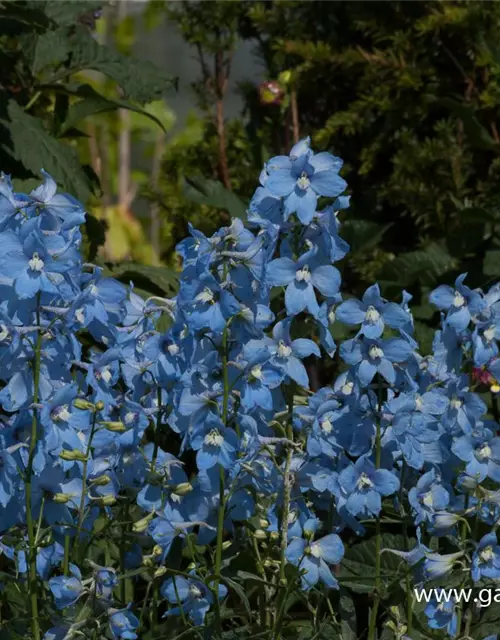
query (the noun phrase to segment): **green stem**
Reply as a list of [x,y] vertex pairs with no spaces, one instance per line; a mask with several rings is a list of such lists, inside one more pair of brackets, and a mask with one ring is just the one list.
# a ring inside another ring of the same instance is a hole
[[66,534],[64,540],[64,550],[63,569],[64,575],[67,576],[69,575],[69,567],[70,545],[70,538],[69,534]]
[[[220,606],[219,594],[220,574],[222,562],[222,552],[225,509],[225,473],[224,469],[221,465],[219,468],[219,502],[217,524],[216,555],[215,556],[215,577],[213,591],[215,606],[215,613],[218,637],[222,637],[221,615]],[[224,329],[222,339],[223,387],[222,421],[225,427],[228,421],[229,393],[230,389],[229,385],[228,366],[228,337],[229,323],[227,323]]]
[[83,524],[85,508],[85,499],[87,491],[86,486],[87,482],[88,466],[89,459],[91,452],[92,442],[96,429],[97,411],[94,411],[92,425],[86,450],[85,459],[83,463],[82,476],[82,491],[80,500],[78,520],[73,549],[75,550],[78,548],[80,535]]
[[31,109],[31,108],[38,100],[41,97],[42,93],[41,91],[37,91],[32,97],[24,108],[25,113]]
[[[32,489],[33,467],[37,444],[38,432],[38,410],[34,408],[32,419],[28,461],[25,482],[27,528],[28,532],[29,552],[28,556],[29,562],[29,589],[31,613],[31,627],[34,640],[40,640],[41,635],[38,614],[38,600],[36,567],[37,545],[33,515],[32,510]],[[37,335],[34,360],[33,365],[33,378],[34,382],[33,403],[37,406],[39,399],[39,391],[41,360],[42,340],[42,331],[38,331]],[[37,306],[37,325],[40,326],[39,299],[38,295]]]
[[[377,619],[380,602],[381,580],[381,530],[380,515],[376,518],[375,543],[375,589],[372,609],[370,614],[368,634],[368,640],[375,640],[377,628]],[[381,464],[381,433],[380,418],[377,420],[375,446],[375,463],[376,469],[379,469]],[[378,394],[378,410],[381,411],[382,405],[382,389],[379,383]]]

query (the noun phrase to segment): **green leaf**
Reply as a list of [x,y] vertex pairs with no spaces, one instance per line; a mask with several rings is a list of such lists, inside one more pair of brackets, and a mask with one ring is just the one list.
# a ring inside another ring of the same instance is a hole
[[134,263],[124,263],[111,268],[111,276],[127,284],[131,281],[137,286],[150,292],[150,295],[171,295],[175,293],[177,289],[177,276],[174,271],[165,267],[161,267],[142,265]]
[[85,14],[90,13],[101,8],[103,4],[102,0],[86,0],[83,2],[72,0],[63,1],[59,0],[56,2],[50,1],[46,3],[45,10],[45,15],[59,25],[73,26],[77,22],[78,18]]
[[63,28],[47,32],[35,38],[31,34],[26,36],[23,41],[26,54],[31,62],[31,70],[35,76],[48,67],[53,66],[58,66],[65,61],[70,53],[70,45],[68,39],[67,29]]
[[399,286],[408,286],[418,280],[422,283],[427,285],[432,286],[441,275],[453,269],[456,265],[456,260],[447,252],[446,248],[439,243],[432,243],[423,249],[405,253],[402,254],[386,265],[383,269],[380,277],[382,282],[383,281],[395,284]]
[[[488,636],[492,635],[496,636],[500,625],[500,603],[494,603],[490,607],[480,608],[481,616],[479,622],[471,626],[470,635],[473,638],[485,638]],[[495,590],[493,590],[493,596],[495,596]]]
[[75,127],[86,117],[97,114],[116,110],[122,108],[139,114],[153,121],[166,132],[166,130],[162,122],[156,115],[146,108],[134,105],[126,100],[113,99],[107,98],[99,93],[90,85],[84,84],[74,88],[57,85],[53,88],[83,99],[71,105],[63,125],[62,133]]
[[190,177],[184,179],[183,190],[184,196],[189,200],[196,203],[227,211],[233,217],[246,220],[247,206],[236,194],[228,190],[218,181],[208,179],[200,177]]
[[357,631],[356,612],[353,598],[351,596],[345,589],[342,589],[340,595],[339,610],[341,621],[341,634],[342,640],[357,640],[358,636]]
[[493,250],[491,251],[487,251],[485,257],[483,265],[483,270],[485,275],[490,276],[500,276],[500,250]]
[[[340,565],[339,582],[344,586],[355,592],[364,593],[369,593],[374,591],[376,572],[375,568],[376,548],[375,536],[347,548],[344,558]],[[381,555],[381,572],[383,585],[387,589],[390,583],[403,575],[401,570],[402,560],[398,556],[384,551]],[[385,533],[382,534],[381,549],[405,550],[405,542],[403,536]],[[415,542],[410,541],[410,548]]]
[[50,23],[46,14],[41,10],[40,3],[35,3],[28,6],[24,3],[14,2],[3,2],[0,8],[0,33],[4,36],[10,36],[15,35],[16,37],[24,33],[30,33],[33,37],[33,33],[41,32],[49,27]]
[[383,226],[369,220],[353,219],[348,219],[342,224],[341,231],[341,235],[351,247],[352,252],[367,251],[373,248],[379,243],[386,232],[393,224],[387,224]]
[[76,27],[75,31],[69,39],[71,55],[66,63],[65,68],[56,73],[53,80],[58,80],[80,71],[87,70],[97,71],[115,80],[123,90],[125,97],[143,104],[162,97],[166,90],[171,88],[176,84],[172,76],[167,76],[160,68],[148,61],[139,60],[129,56],[125,56],[111,50],[103,45],[98,44],[84,27]]
[[252,611],[250,603],[242,586],[233,580],[225,576],[220,575],[221,582],[225,583],[228,588],[233,590],[238,596],[244,606],[247,613],[250,621],[252,620]]
[[39,175],[41,169],[46,170],[64,189],[83,202],[87,201],[91,188],[91,183],[80,163],[76,151],[69,146],[51,137],[43,126],[42,121],[25,113],[15,101],[11,100],[8,104],[7,109],[10,121],[2,121],[9,131],[11,138],[13,155],[18,160],[30,171],[35,175]]

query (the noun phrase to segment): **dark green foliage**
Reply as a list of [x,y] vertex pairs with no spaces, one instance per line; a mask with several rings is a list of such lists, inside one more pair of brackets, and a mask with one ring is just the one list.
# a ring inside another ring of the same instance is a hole
[[[0,168],[20,181],[39,176],[41,167],[49,172],[63,189],[86,203],[91,193],[99,191],[96,177],[90,169],[80,164],[71,140],[86,135],[78,129],[85,117],[120,108],[146,113],[140,105],[160,97],[173,82],[153,65],[124,55],[97,43],[92,30],[94,21],[93,12],[101,6],[102,2],[26,2],[16,1],[0,2],[0,122],[2,141],[0,148]],[[100,94],[88,84],[74,83],[74,75],[83,71],[94,71],[105,75],[115,82],[123,99],[111,99]]]
[[[229,162],[232,189],[244,200],[250,198],[255,185],[247,184],[246,175],[256,173],[268,156],[287,152],[294,140],[289,104],[292,90],[296,91],[300,137],[310,134],[315,150],[329,150],[345,159],[343,172],[352,193],[351,208],[339,216],[345,222],[343,234],[355,249],[343,266],[344,288],[359,295],[373,281],[380,280],[387,296],[397,296],[403,287],[414,295],[416,304],[425,305],[428,292],[438,282],[451,282],[458,273],[468,271],[471,286],[485,286],[500,272],[500,201],[497,184],[500,165],[499,106],[500,48],[500,6],[496,3],[428,0],[416,3],[399,2],[256,2],[239,4],[239,17],[226,20],[225,37],[232,47],[236,36],[252,40],[269,80],[280,82],[286,94],[281,105],[262,105],[252,78],[240,87],[246,103],[242,119],[226,121],[227,156],[239,152],[238,162]],[[166,152],[167,179],[163,184],[167,212],[173,195],[171,177],[179,181],[181,175],[217,178],[217,130],[208,107],[203,142]],[[189,32],[190,19],[178,2],[173,13],[190,42],[210,42],[210,24]],[[176,188],[175,217],[198,221],[197,209],[179,199],[180,187]],[[220,220],[213,203],[200,224],[207,231],[215,230]],[[210,4],[214,16],[224,10],[223,2]],[[176,160],[182,155],[181,173],[176,173]],[[199,105],[205,108],[209,95],[205,94]],[[422,320],[427,323],[436,319],[430,316]]]

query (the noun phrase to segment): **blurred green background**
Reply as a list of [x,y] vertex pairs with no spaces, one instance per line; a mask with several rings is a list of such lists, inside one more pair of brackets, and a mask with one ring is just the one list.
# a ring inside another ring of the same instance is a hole
[[327,150],[345,159],[342,175],[348,182],[352,208],[341,213],[342,233],[353,249],[341,266],[345,291],[359,295],[371,283],[379,280],[386,295],[398,299],[402,288],[413,294],[418,336],[429,346],[433,316],[426,294],[439,282],[451,282],[457,274],[467,270],[470,285],[486,287],[500,277],[500,192],[497,185],[500,169],[500,3],[479,1],[359,2],[278,1],[134,2],[0,2],[0,167],[14,179],[17,188],[30,188],[41,167],[49,171],[63,188],[84,201],[90,212],[85,246],[90,258],[124,281],[132,279],[146,293],[169,294],[175,291],[177,263],[174,247],[187,233],[188,221],[209,235],[235,215],[243,218],[265,159],[287,152],[296,139],[310,135],[314,150]]

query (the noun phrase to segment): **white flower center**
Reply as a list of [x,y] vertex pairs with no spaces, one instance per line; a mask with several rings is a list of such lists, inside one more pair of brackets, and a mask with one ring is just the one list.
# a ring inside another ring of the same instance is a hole
[[493,341],[493,340],[495,336],[495,326],[490,326],[489,328],[485,330],[483,334],[485,339],[489,342]]
[[104,381],[105,383],[109,383],[112,377],[112,375],[109,369],[110,368],[105,367],[101,370],[100,375],[100,376]]
[[332,433],[330,432],[334,429],[332,424],[328,418],[326,418],[320,422],[320,426],[323,432],[327,434]]
[[260,380],[262,377],[262,369],[260,365],[256,365],[251,369],[250,373],[253,378]]
[[0,326],[0,342],[5,340],[9,335],[9,331],[6,325],[2,324]]
[[486,547],[480,552],[480,557],[482,561],[482,562],[486,563],[492,561],[494,558],[494,554],[493,547],[490,545]]
[[331,325],[332,324],[335,322],[336,318],[336,314],[334,309],[333,308],[329,311],[328,316],[328,321]]
[[367,474],[363,472],[360,476],[357,482],[357,486],[359,490],[360,489],[370,488],[373,486],[373,482],[370,479]]
[[344,395],[349,395],[353,392],[354,384],[353,382],[347,382],[342,386],[341,390]]
[[284,343],[283,341],[280,341],[278,347],[277,352],[279,357],[282,358],[287,358],[291,355],[292,351],[292,348]]
[[369,350],[369,357],[372,359],[376,359],[381,358],[385,355],[382,349],[376,345],[372,345]]
[[71,415],[68,409],[68,405],[63,405],[59,407],[56,407],[53,411],[51,415],[53,421],[56,422],[63,420],[64,421],[68,421]]
[[82,308],[78,309],[77,309],[75,313],[75,316],[77,320],[80,324],[83,324],[85,319],[84,313],[84,309]]
[[421,396],[419,395],[418,394],[415,398],[415,406],[416,410],[421,410],[423,406],[423,401]]
[[370,305],[367,310],[365,317],[366,321],[371,324],[375,324],[380,318],[380,314],[374,306]]
[[302,190],[307,190],[310,184],[310,181],[305,172],[302,172],[301,176],[298,178],[296,183],[298,188]]
[[131,424],[135,419],[136,414],[133,412],[130,411],[125,415],[124,420],[126,424]]
[[199,588],[199,587],[193,584],[189,586],[189,593],[192,598],[198,599],[202,597],[202,592]]
[[177,344],[173,343],[168,346],[167,349],[170,355],[174,356],[178,354],[180,350],[179,346]]
[[462,402],[461,400],[457,398],[453,398],[450,402],[450,404],[451,408],[457,410],[461,408],[463,403]]
[[97,296],[98,292],[98,289],[96,285],[94,284],[92,284],[89,288],[89,293],[93,296]]
[[44,263],[37,252],[35,252],[32,257],[28,264],[29,264],[30,269],[35,272],[40,272],[42,271],[44,267]]
[[460,292],[456,291],[455,292],[453,301],[453,305],[456,309],[461,307],[465,304],[465,300],[463,296]]
[[309,269],[307,265],[306,265],[301,269],[297,270],[295,276],[296,281],[301,282],[309,282],[311,279],[311,274]]
[[422,503],[427,507],[432,508],[433,506],[433,499],[432,492],[430,491],[423,496]]
[[297,519],[297,514],[295,510],[291,510],[288,515],[288,524],[293,524]]
[[480,460],[488,459],[490,458],[492,453],[491,449],[488,444],[484,444],[483,446],[476,451],[476,457]]
[[217,429],[213,429],[205,436],[204,440],[205,444],[212,446],[220,447],[224,441],[223,437]]
[[312,544],[310,547],[310,553],[313,557],[318,558],[322,557],[321,556],[321,549],[319,545],[317,544]]
[[214,295],[212,291],[207,287],[195,297],[195,301],[204,303],[208,303],[213,301],[214,299]]

